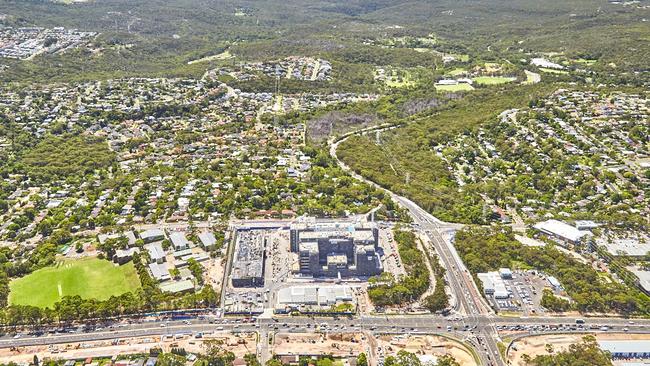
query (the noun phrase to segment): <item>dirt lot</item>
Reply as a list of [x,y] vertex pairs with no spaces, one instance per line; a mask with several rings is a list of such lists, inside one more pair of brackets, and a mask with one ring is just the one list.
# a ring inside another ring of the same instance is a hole
[[442,356],[448,354],[452,356],[458,361],[461,366],[475,366],[477,364],[469,351],[460,344],[444,337],[427,335],[419,336],[388,336],[383,336],[378,339],[378,345],[383,349],[386,356],[397,354],[401,350],[405,350],[416,354],[417,355]]
[[213,258],[203,263],[203,265],[206,271],[206,277],[205,275],[206,282],[214,287],[216,291],[221,291],[223,286],[222,283],[224,272],[225,262],[225,258]]
[[[548,354],[545,349],[546,344],[552,344],[555,351],[559,351],[568,349],[569,345],[580,342],[584,335],[576,334],[568,334],[564,335],[555,335],[528,337],[514,343],[515,351],[512,347],[508,355],[508,359],[511,365],[518,366],[524,366],[525,364],[521,359],[524,354],[527,354],[533,358],[538,355]],[[650,335],[644,334],[621,334],[611,333],[609,334],[600,334],[596,335],[598,340],[645,340],[650,339]]]
[[112,356],[116,354],[126,354],[147,353],[151,348],[160,347],[166,352],[170,351],[172,347],[179,347],[184,348],[191,353],[197,353],[202,351],[202,341],[215,339],[223,341],[226,349],[233,352],[238,357],[242,357],[248,353],[254,353],[256,349],[256,334],[242,334],[234,335],[222,333],[205,335],[203,339],[196,339],[192,336],[176,337],[154,337],[121,339],[116,342],[104,341],[64,344],[48,346],[21,347],[15,350],[5,349],[0,349],[0,359],[2,363],[14,362],[19,363],[32,362],[34,353],[38,355],[40,359],[78,359],[90,357],[99,357]]
[[278,333],[273,340],[273,352],[277,354],[297,354],[324,355],[331,354],[335,357],[344,357],[357,355],[362,352],[366,352],[366,340],[365,336],[358,334],[296,334]]

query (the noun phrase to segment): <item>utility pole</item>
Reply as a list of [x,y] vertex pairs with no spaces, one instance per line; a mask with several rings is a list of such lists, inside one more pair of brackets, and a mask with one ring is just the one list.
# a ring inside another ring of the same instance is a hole
[[[279,74],[276,73],[276,79],[275,92],[275,96],[278,98],[280,98],[280,78]],[[277,113],[274,113],[274,124],[277,125],[278,119]],[[271,106],[271,110],[273,113],[273,106]]]

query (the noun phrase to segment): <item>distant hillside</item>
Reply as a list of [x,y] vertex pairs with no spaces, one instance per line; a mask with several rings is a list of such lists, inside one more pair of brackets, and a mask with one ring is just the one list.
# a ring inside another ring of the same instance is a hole
[[[345,45],[357,47],[364,40],[391,36],[436,34],[457,47],[469,48],[485,58],[510,56],[514,60],[521,58],[523,53],[558,52],[601,59],[605,64],[614,63],[618,70],[633,72],[647,69],[650,56],[650,26],[642,20],[650,19],[650,8],[644,8],[648,2],[626,5],[610,3],[604,0],[552,0],[541,2],[534,0],[380,0],[328,1],[306,0],[106,0],[67,4],[38,0],[5,0],[0,3],[0,14],[7,15],[0,23],[11,26],[65,27],[101,32],[96,45],[101,52],[76,52],[46,61],[39,58],[27,64],[0,60],[11,65],[10,71],[0,74],[4,80],[36,80],[40,78],[101,78],[141,74],[200,75],[206,70],[199,65],[188,66],[187,61],[217,53],[232,44],[245,45],[245,54],[273,57],[278,53],[316,53],[344,49]],[[115,50],[125,44],[134,46],[128,50]]]

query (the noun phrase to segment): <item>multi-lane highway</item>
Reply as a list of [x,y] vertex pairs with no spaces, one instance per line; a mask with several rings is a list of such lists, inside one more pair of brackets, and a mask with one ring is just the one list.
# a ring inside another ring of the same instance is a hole
[[[631,333],[650,333],[650,320],[631,320],[614,318],[587,318],[585,324],[576,325],[576,318],[566,318],[538,317],[529,319],[479,315],[472,318],[473,322],[469,322],[469,317],[419,315],[375,316],[334,319],[330,317],[317,318],[301,317],[244,319],[240,318],[213,319],[211,323],[206,320],[167,321],[162,319],[130,324],[124,323],[105,324],[92,330],[83,330],[79,327],[68,328],[65,333],[34,335],[26,334],[19,338],[8,336],[0,337],[0,348],[67,343],[87,342],[99,340],[184,334],[191,335],[226,332],[256,332],[267,335],[274,332],[291,332],[300,333],[315,332],[384,334],[442,334],[463,341],[469,346],[473,346],[481,358],[483,364],[501,363],[498,349],[490,347],[490,339],[487,335],[497,329],[519,336],[552,333],[569,333],[606,332],[600,328],[607,325],[607,332],[625,330]],[[259,355],[264,359],[269,357],[268,342],[261,342],[264,346],[259,350],[267,353]]]
[[[439,220],[410,200],[384,188],[354,172],[337,157],[337,149],[339,145],[353,135],[385,130],[395,126],[376,126],[349,133],[338,139],[330,139],[330,155],[336,160],[340,167],[357,179],[383,190],[390,194],[393,200],[408,211],[415,226],[425,232],[447,271],[446,280],[452,292],[453,311],[463,315],[463,330],[470,329],[470,335],[465,337],[475,348],[483,365],[504,365],[498,350],[499,330],[509,330],[512,325],[522,327],[525,331],[538,332],[592,331],[601,327],[579,327],[575,325],[576,319],[560,318],[509,318],[497,317],[484,299],[454,247],[449,241],[445,241],[440,231],[458,228],[458,225],[446,223]],[[625,332],[647,332],[648,323],[644,322],[631,324],[627,319],[606,318],[608,319],[590,319],[590,323],[605,326],[609,329],[616,326],[620,331],[624,325]],[[436,319],[431,315],[430,320],[434,325]]]
[[[413,220],[413,224],[428,236],[432,250],[436,252],[447,271],[446,279],[453,296],[453,313],[445,317],[438,315],[408,315],[368,316],[334,319],[330,317],[316,318],[311,317],[239,318],[199,317],[190,320],[176,321],[154,318],[147,321],[134,319],[130,322],[123,320],[89,329],[82,326],[70,327],[64,331],[48,330],[35,334],[20,333],[16,336],[6,335],[0,338],[0,348],[84,342],[112,339],[187,334],[193,335],[224,332],[257,332],[260,336],[258,344],[258,355],[263,362],[270,357],[268,336],[276,332],[293,332],[300,333],[317,332],[340,333],[353,332],[371,335],[392,334],[442,334],[457,339],[475,350],[483,365],[505,365],[498,348],[499,334],[507,333],[515,338],[528,335],[554,333],[621,332],[650,334],[650,320],[614,318],[587,318],[579,320],[571,317],[503,317],[495,315],[481,294],[452,244],[443,238],[444,231],[458,229],[458,225],[441,222],[410,200],[387,191],[397,203],[408,210]],[[376,185],[351,171],[336,157],[336,149],[340,141],[331,143],[330,152],[343,168],[349,171],[351,175],[370,184]]]
[[[478,317],[491,314],[490,308],[484,300],[461,259],[451,244],[444,240],[439,230],[444,224],[408,199],[398,196],[393,196],[395,200],[409,211],[414,223],[425,231],[434,249],[441,259],[447,271],[446,279],[454,294],[456,311],[467,315],[469,322],[479,324]],[[497,344],[498,334],[496,330],[488,321],[480,329],[480,333],[476,335],[477,342],[485,346],[484,352],[478,352],[485,365],[495,364],[502,365]]]
[[[447,271],[447,281],[452,291],[453,297],[453,307],[456,312],[468,315],[467,321],[471,324],[479,324],[477,316],[490,314],[491,310],[484,300],[461,259],[451,244],[443,239],[439,229],[443,227],[454,227],[455,225],[442,222],[410,200],[384,188],[354,172],[337,157],[337,147],[353,134],[349,134],[342,139],[330,141],[330,155],[336,160],[340,167],[348,172],[355,178],[385,191],[391,195],[392,199],[408,211],[413,219],[413,223],[425,232]],[[483,364],[488,365],[504,365],[499,355],[497,343],[498,334],[493,326],[481,327],[481,333],[476,335],[477,342],[485,346],[485,352],[478,352]],[[368,128],[357,133],[366,133],[374,129]],[[384,129],[388,127],[380,127],[376,130]]]

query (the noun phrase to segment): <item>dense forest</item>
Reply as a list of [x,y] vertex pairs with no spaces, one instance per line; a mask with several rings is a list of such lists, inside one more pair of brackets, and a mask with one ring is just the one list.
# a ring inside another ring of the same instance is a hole
[[[431,285],[430,274],[426,264],[423,260],[423,253],[418,247],[419,238],[412,232],[397,228],[393,233],[398,246],[398,251],[406,272],[405,276],[396,279],[391,273],[385,272],[380,276],[370,279],[371,287],[368,292],[369,297],[375,305],[380,307],[397,305],[404,306],[417,300],[424,295]],[[433,268],[436,279],[434,292],[423,299],[424,306],[432,312],[443,311],[448,305],[448,298],[445,292],[444,271],[434,254],[426,253]]]
[[114,155],[109,149],[105,141],[78,136],[64,136],[58,137],[52,136],[42,140],[32,149],[27,152],[17,164],[17,170],[26,172],[32,179],[38,182],[45,182],[59,178],[64,178],[71,175],[85,175],[99,169],[108,168],[115,160]]
[[648,31],[642,20],[648,17],[648,8],[618,5],[605,1],[549,1],[542,8],[533,0],[500,1],[369,1],[314,0],[298,1],[209,0],[198,2],[187,0],[158,1],[142,0],[107,0],[69,5],[47,1],[10,0],[0,3],[1,25],[17,27],[25,26],[62,27],[101,32],[92,47],[27,61],[5,61],[10,68],[0,74],[0,78],[13,81],[86,79],[137,76],[200,76],[207,64],[187,65],[188,61],[219,53],[230,46],[239,59],[264,59],[279,58],[289,53],[327,56],[334,61],[356,65],[387,64],[429,66],[438,62],[436,58],[405,49],[391,50],[374,45],[359,45],[366,40],[382,37],[420,36],[434,33],[454,44],[450,51],[469,51],[473,57],[489,60],[503,55],[516,65],[525,53],[556,52],[572,57],[599,58],[599,69],[607,75],[608,64],[615,63],[617,70],[630,72],[647,67],[649,47],[639,47],[639,43],[648,43]]
[[504,110],[526,106],[529,100],[550,90],[550,86],[542,84],[534,86],[499,89],[493,89],[474,93],[459,100],[452,101],[416,119],[411,119],[404,127],[380,133],[379,135],[353,136],[343,143],[338,150],[339,157],[355,171],[363,176],[396,193],[408,197],[436,216],[445,221],[482,224],[486,222],[483,210],[483,202],[475,188],[466,185],[461,191],[447,167],[446,162],[441,159],[433,148],[457,134],[468,132],[494,119]]

